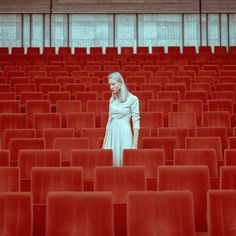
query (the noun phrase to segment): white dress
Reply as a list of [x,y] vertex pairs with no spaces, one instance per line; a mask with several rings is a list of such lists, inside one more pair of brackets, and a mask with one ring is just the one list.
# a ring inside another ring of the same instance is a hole
[[123,149],[128,149],[132,148],[133,144],[133,136],[130,121],[132,117],[133,129],[140,129],[139,101],[137,97],[130,93],[129,94],[126,101],[121,103],[118,99],[111,98],[109,105],[109,116],[106,128],[106,132],[103,145],[103,149],[113,149],[113,160],[114,166],[121,166],[123,163]]

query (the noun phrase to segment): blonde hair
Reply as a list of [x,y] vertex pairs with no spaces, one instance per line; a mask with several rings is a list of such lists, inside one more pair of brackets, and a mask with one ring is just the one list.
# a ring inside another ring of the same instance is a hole
[[123,76],[118,72],[114,72],[108,75],[108,79],[112,79],[116,81],[121,83],[120,93],[120,97],[118,98],[113,92],[112,94],[112,98],[115,99],[119,99],[120,102],[125,102],[129,94],[129,92],[126,86]]

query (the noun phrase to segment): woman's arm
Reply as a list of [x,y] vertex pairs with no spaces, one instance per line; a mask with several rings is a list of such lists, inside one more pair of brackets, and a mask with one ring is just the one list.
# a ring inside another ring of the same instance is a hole
[[139,133],[139,129],[134,128],[133,130],[134,134],[133,141],[133,147],[131,148],[136,149],[138,148],[138,143]]

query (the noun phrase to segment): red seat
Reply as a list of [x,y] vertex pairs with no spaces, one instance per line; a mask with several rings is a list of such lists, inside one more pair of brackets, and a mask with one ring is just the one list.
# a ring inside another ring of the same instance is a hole
[[235,103],[236,99],[235,101],[235,97],[236,97],[234,92],[232,91],[213,91],[212,94],[212,98],[215,99],[228,99],[232,100],[233,103]]
[[203,104],[201,100],[179,100],[178,103],[178,111],[181,112],[195,112],[197,121],[197,124],[200,125],[202,121]]
[[6,129],[23,129],[27,127],[27,116],[26,114],[14,113],[3,113],[1,114],[0,115],[0,134]]
[[208,231],[210,236],[233,235],[235,232],[235,224],[233,219],[235,219],[236,217],[236,213],[235,209],[236,205],[236,190],[210,190],[208,193],[207,197],[208,211],[207,215],[208,227]]
[[94,189],[94,171],[95,167],[100,166],[112,166],[113,164],[112,154],[112,150],[93,149],[93,150],[82,149],[78,150],[72,150],[71,153],[71,166],[79,166],[83,168],[83,172],[84,188],[85,191],[93,191]]
[[70,138],[74,137],[74,129],[70,128],[44,128],[42,132],[42,136],[45,140],[46,148],[53,148],[54,144],[54,139],[57,138],[61,137],[62,138],[70,137]]
[[173,161],[173,150],[177,148],[178,148],[178,141],[177,137],[145,137],[141,140],[143,140],[143,148],[146,149],[164,149],[165,153],[165,159],[167,163],[172,163]]
[[186,85],[183,83],[167,83],[165,86],[166,91],[175,91],[179,92],[180,96],[180,100],[181,98],[182,100],[186,98],[185,97]]
[[234,136],[230,137],[228,137],[228,148],[235,149],[236,149],[236,137]]
[[9,150],[0,150],[0,166],[9,166],[10,165],[9,156]]
[[211,111],[227,111],[231,114],[233,114],[234,110],[233,103],[233,101],[228,99],[211,99],[213,100],[208,100],[208,110]]
[[142,191],[146,190],[145,171],[144,167],[137,166],[137,167],[130,167],[124,167],[95,167],[95,191],[111,191],[113,196],[114,212],[114,221],[115,235],[126,235],[127,230],[126,213],[127,196],[129,191],[135,191],[133,190]]
[[[161,84],[157,83],[141,83],[140,86],[140,90],[143,91],[152,91],[153,97],[153,98],[157,98],[157,94],[160,90],[161,92]],[[150,100],[149,98],[148,102]]]
[[3,133],[3,148],[5,149],[9,149],[9,143],[12,138],[36,138],[36,133],[35,129],[5,129]]
[[139,102],[140,100],[142,107],[141,105],[142,111],[147,111],[147,104],[148,100],[153,98],[153,93],[150,91],[134,91],[133,94],[139,98]]
[[204,106],[205,103],[206,105],[206,103],[208,99],[208,93],[205,91],[186,91],[185,96],[186,94],[186,100],[202,100]]
[[39,55],[40,53],[40,48],[38,47],[28,47],[27,50],[27,55]]
[[231,126],[231,124],[230,113],[226,111],[208,111],[204,112],[203,113],[203,126],[218,127],[226,127],[230,128]]
[[220,189],[235,189],[236,191],[236,166],[221,166],[220,171]]
[[51,91],[49,92],[48,93],[48,98],[51,102],[52,105],[56,105],[57,101],[60,100],[70,100],[71,96],[70,98],[70,93],[69,91],[65,91],[61,92],[62,91],[57,92]]
[[32,210],[32,206],[31,202],[32,200],[31,193],[0,193],[0,217],[1,221],[0,226],[0,230],[2,235],[18,235],[31,236],[32,234],[32,225],[33,221]]
[[89,140],[90,145],[90,149],[98,149],[102,147],[99,141],[105,137],[105,128],[82,128],[81,131],[81,138],[88,138]]
[[54,141],[54,148],[62,150],[61,151],[61,164],[64,166],[68,166],[70,163],[71,157],[71,153],[72,149],[89,149],[89,139],[87,138],[55,138]]
[[125,149],[123,153],[123,165],[126,166],[144,166],[145,168],[145,174],[147,185],[147,190],[156,190],[157,188],[156,184],[157,180],[156,181],[157,171],[157,166],[161,165],[165,165],[165,154],[164,150],[160,149]]
[[235,165],[236,167],[236,149],[225,149],[224,152],[224,165],[228,166],[232,166],[230,165],[234,166]]
[[194,210],[193,197],[191,191],[175,191],[149,192],[136,191],[129,193],[128,197],[127,212],[127,230],[129,236],[159,235],[184,235],[193,236],[195,235],[194,214]]
[[17,165],[18,163],[18,154],[20,149],[44,149],[45,147],[45,141],[44,139],[28,138],[11,138],[9,144],[10,158],[10,162],[11,166]]
[[86,104],[88,100],[96,100],[98,99],[98,95],[97,92],[77,92],[75,96],[75,100],[80,100],[82,104],[82,111],[86,111]]
[[46,211],[46,204],[47,196],[50,191],[83,191],[83,184],[82,168],[78,167],[32,167],[32,174],[31,189],[33,197],[33,204],[34,220],[33,235],[45,235]]
[[40,91],[44,93],[42,94],[48,94],[48,92],[53,91],[51,92],[56,91],[61,91],[61,85],[58,83],[53,83],[55,84],[51,83],[42,83],[41,85],[40,83],[39,90]]
[[210,184],[211,188],[216,189],[220,188],[219,187],[219,180],[218,169],[216,151],[213,149],[175,149],[174,152],[174,165],[204,165],[208,166],[209,170],[210,180]]
[[188,137],[187,136],[185,145],[186,149],[215,149],[218,161],[223,160],[222,151],[222,147],[221,138],[219,137]]
[[28,100],[30,101],[26,101],[26,108],[25,108],[27,115],[28,128],[32,128],[33,126],[33,115],[37,113],[50,113],[51,111],[51,104],[49,100]]
[[192,129],[196,128],[197,125],[196,114],[195,112],[169,112],[168,115],[168,126],[171,127],[187,128]]
[[190,136],[190,132],[188,128],[172,127],[162,127],[157,129],[157,136],[162,137],[176,137],[178,141],[178,147],[181,148],[185,148],[185,139]]
[[33,128],[36,129],[36,137],[42,137],[42,133],[45,128],[60,128],[61,126],[61,118],[60,113],[37,113],[33,115]]
[[162,92],[158,92],[157,97],[158,99],[163,100],[171,100],[173,104],[177,104],[179,99],[180,99],[180,92],[178,91],[160,91]]
[[38,167],[49,166],[60,166],[61,162],[61,154],[60,150],[52,149],[41,149],[43,150],[37,149],[30,149],[26,150],[22,149],[24,150],[19,150],[19,161],[20,175],[21,187],[21,191],[31,191],[31,171],[34,166],[40,166]]
[[0,102],[0,113],[19,113],[20,111],[20,102],[15,100],[3,100],[1,101]]
[[22,84],[15,84],[14,89],[14,90],[17,96],[18,94],[18,96],[23,92],[34,92],[36,91],[36,87],[35,84],[31,83],[26,83],[28,84],[24,83],[20,83]]
[[190,190],[193,195],[195,222],[196,232],[207,232],[206,212],[207,214],[207,201],[206,203],[207,192],[210,187],[209,176],[209,172],[208,167],[204,166],[194,166],[188,165],[190,166],[158,166],[158,173],[157,177],[158,181],[158,187],[157,189],[161,191],[166,190]]
[[0,167],[0,192],[16,192],[20,191],[20,184],[19,167]]
[[[114,235],[114,226],[113,219],[114,221],[112,199],[111,193],[90,193],[68,192],[52,192],[48,194],[47,203],[47,208],[48,206],[46,217],[47,220],[46,225],[46,236],[64,236],[66,231],[67,236],[75,234],[78,235],[82,233],[84,235],[98,235],[96,236]],[[101,214],[102,211],[106,214]]]

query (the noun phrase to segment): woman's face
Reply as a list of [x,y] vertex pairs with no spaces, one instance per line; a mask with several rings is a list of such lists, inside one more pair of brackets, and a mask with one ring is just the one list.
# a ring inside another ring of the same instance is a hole
[[121,85],[121,83],[115,80],[110,78],[109,81],[110,88],[113,93],[116,94],[120,91]]

